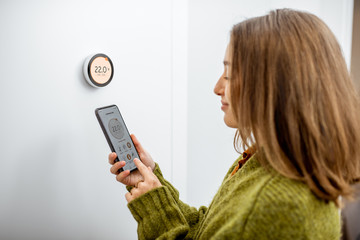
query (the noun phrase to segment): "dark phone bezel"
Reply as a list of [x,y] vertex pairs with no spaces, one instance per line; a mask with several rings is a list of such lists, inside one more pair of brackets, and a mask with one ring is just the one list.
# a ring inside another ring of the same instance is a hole
[[[98,112],[103,109],[116,107],[123,123],[125,127],[126,131],[129,136],[132,143],[141,161],[140,156],[133,142],[130,134],[120,111],[116,104],[112,104],[114,105],[110,105],[98,108],[95,109],[95,114],[103,132],[110,148],[112,152],[115,152],[115,149],[106,131],[100,116]],[[130,172],[131,172],[138,169],[137,168],[136,166],[134,169],[130,170]],[[115,161],[116,162],[120,161],[117,155],[117,159],[116,157]],[[120,168],[119,171],[120,172],[124,171],[123,168]]]

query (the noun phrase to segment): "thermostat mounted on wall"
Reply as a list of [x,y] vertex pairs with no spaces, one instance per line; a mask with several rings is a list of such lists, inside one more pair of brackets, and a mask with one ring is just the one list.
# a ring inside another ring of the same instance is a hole
[[113,78],[114,70],[113,64],[111,60],[107,55],[100,53],[96,54],[94,54],[87,57],[84,63],[83,67],[83,71],[85,78],[90,85],[97,88],[103,87],[109,84]]

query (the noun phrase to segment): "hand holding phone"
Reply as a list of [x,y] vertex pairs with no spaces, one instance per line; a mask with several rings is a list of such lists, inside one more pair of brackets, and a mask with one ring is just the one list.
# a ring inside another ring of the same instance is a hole
[[125,161],[126,165],[118,170],[121,172],[127,170],[133,171],[137,169],[133,161],[135,157],[136,158],[141,159],[136,149],[123,119],[117,106],[115,105],[111,105],[104,107],[98,108],[95,110],[95,114],[98,120],[104,134],[112,152],[116,152],[117,156],[114,162],[118,162],[120,160]]
[[136,159],[134,161],[135,165],[136,164],[137,168],[141,175],[142,175],[143,179],[136,184],[135,187],[130,190],[130,192],[126,193],[125,197],[129,204],[132,200],[133,200],[150,191],[153,189],[163,186],[159,180],[150,167],[145,166],[140,160]]
[[[141,181],[145,179],[144,178],[139,171],[133,171],[130,175],[130,171],[124,171],[120,173],[119,174],[119,169],[123,167],[124,166],[124,162],[120,161],[121,162],[115,162],[116,158],[116,153],[110,153],[109,156],[109,162],[112,166],[110,170],[111,172],[112,173],[116,175],[116,180],[128,186],[134,186]],[[144,149],[139,141],[134,134],[131,134],[131,138],[144,165],[151,168],[151,171],[154,171],[155,167],[155,163],[152,158],[150,154]]]
[[[129,133],[121,115],[116,105],[112,105],[110,106],[103,107],[95,110],[96,116],[107,140],[109,145],[112,152],[109,156],[109,163],[114,166],[110,169],[112,173],[116,175],[116,180],[128,186],[134,186],[140,181],[144,179],[139,171],[133,171],[137,168],[127,168],[128,161],[122,157],[120,157],[124,154],[119,155],[116,150],[117,149],[120,151],[119,147],[123,141],[124,138],[133,146],[129,149],[135,150],[137,155],[135,157],[140,159],[144,164],[146,166],[150,167],[153,172],[155,167],[155,163],[150,155],[142,146],[138,140],[134,135],[129,135]],[[110,124],[110,120],[114,119],[115,117],[123,125],[116,125]],[[118,137],[123,135],[123,138],[117,138],[112,135],[118,136]],[[121,131],[125,129],[125,132],[119,133],[116,131]],[[130,161],[135,165],[132,158]]]

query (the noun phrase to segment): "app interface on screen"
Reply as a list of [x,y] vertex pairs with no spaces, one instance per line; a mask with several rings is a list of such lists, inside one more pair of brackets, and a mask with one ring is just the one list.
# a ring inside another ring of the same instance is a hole
[[102,121],[104,127],[112,143],[116,153],[120,161],[125,160],[126,164],[123,169],[126,170],[131,170],[136,168],[136,167],[133,161],[134,158],[139,158],[138,154],[133,144],[130,136],[118,110],[116,106],[113,107],[99,110],[98,112]]

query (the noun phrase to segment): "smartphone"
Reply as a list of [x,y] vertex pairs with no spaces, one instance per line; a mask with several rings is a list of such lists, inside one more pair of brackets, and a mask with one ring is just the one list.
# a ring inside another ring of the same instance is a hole
[[112,152],[116,152],[117,156],[116,162],[122,160],[126,162],[125,166],[119,170],[121,172],[125,170],[129,170],[132,171],[137,169],[134,162],[133,163],[134,158],[140,159],[139,155],[135,147],[121,114],[116,104],[95,109],[95,114],[97,118],[103,132]]

